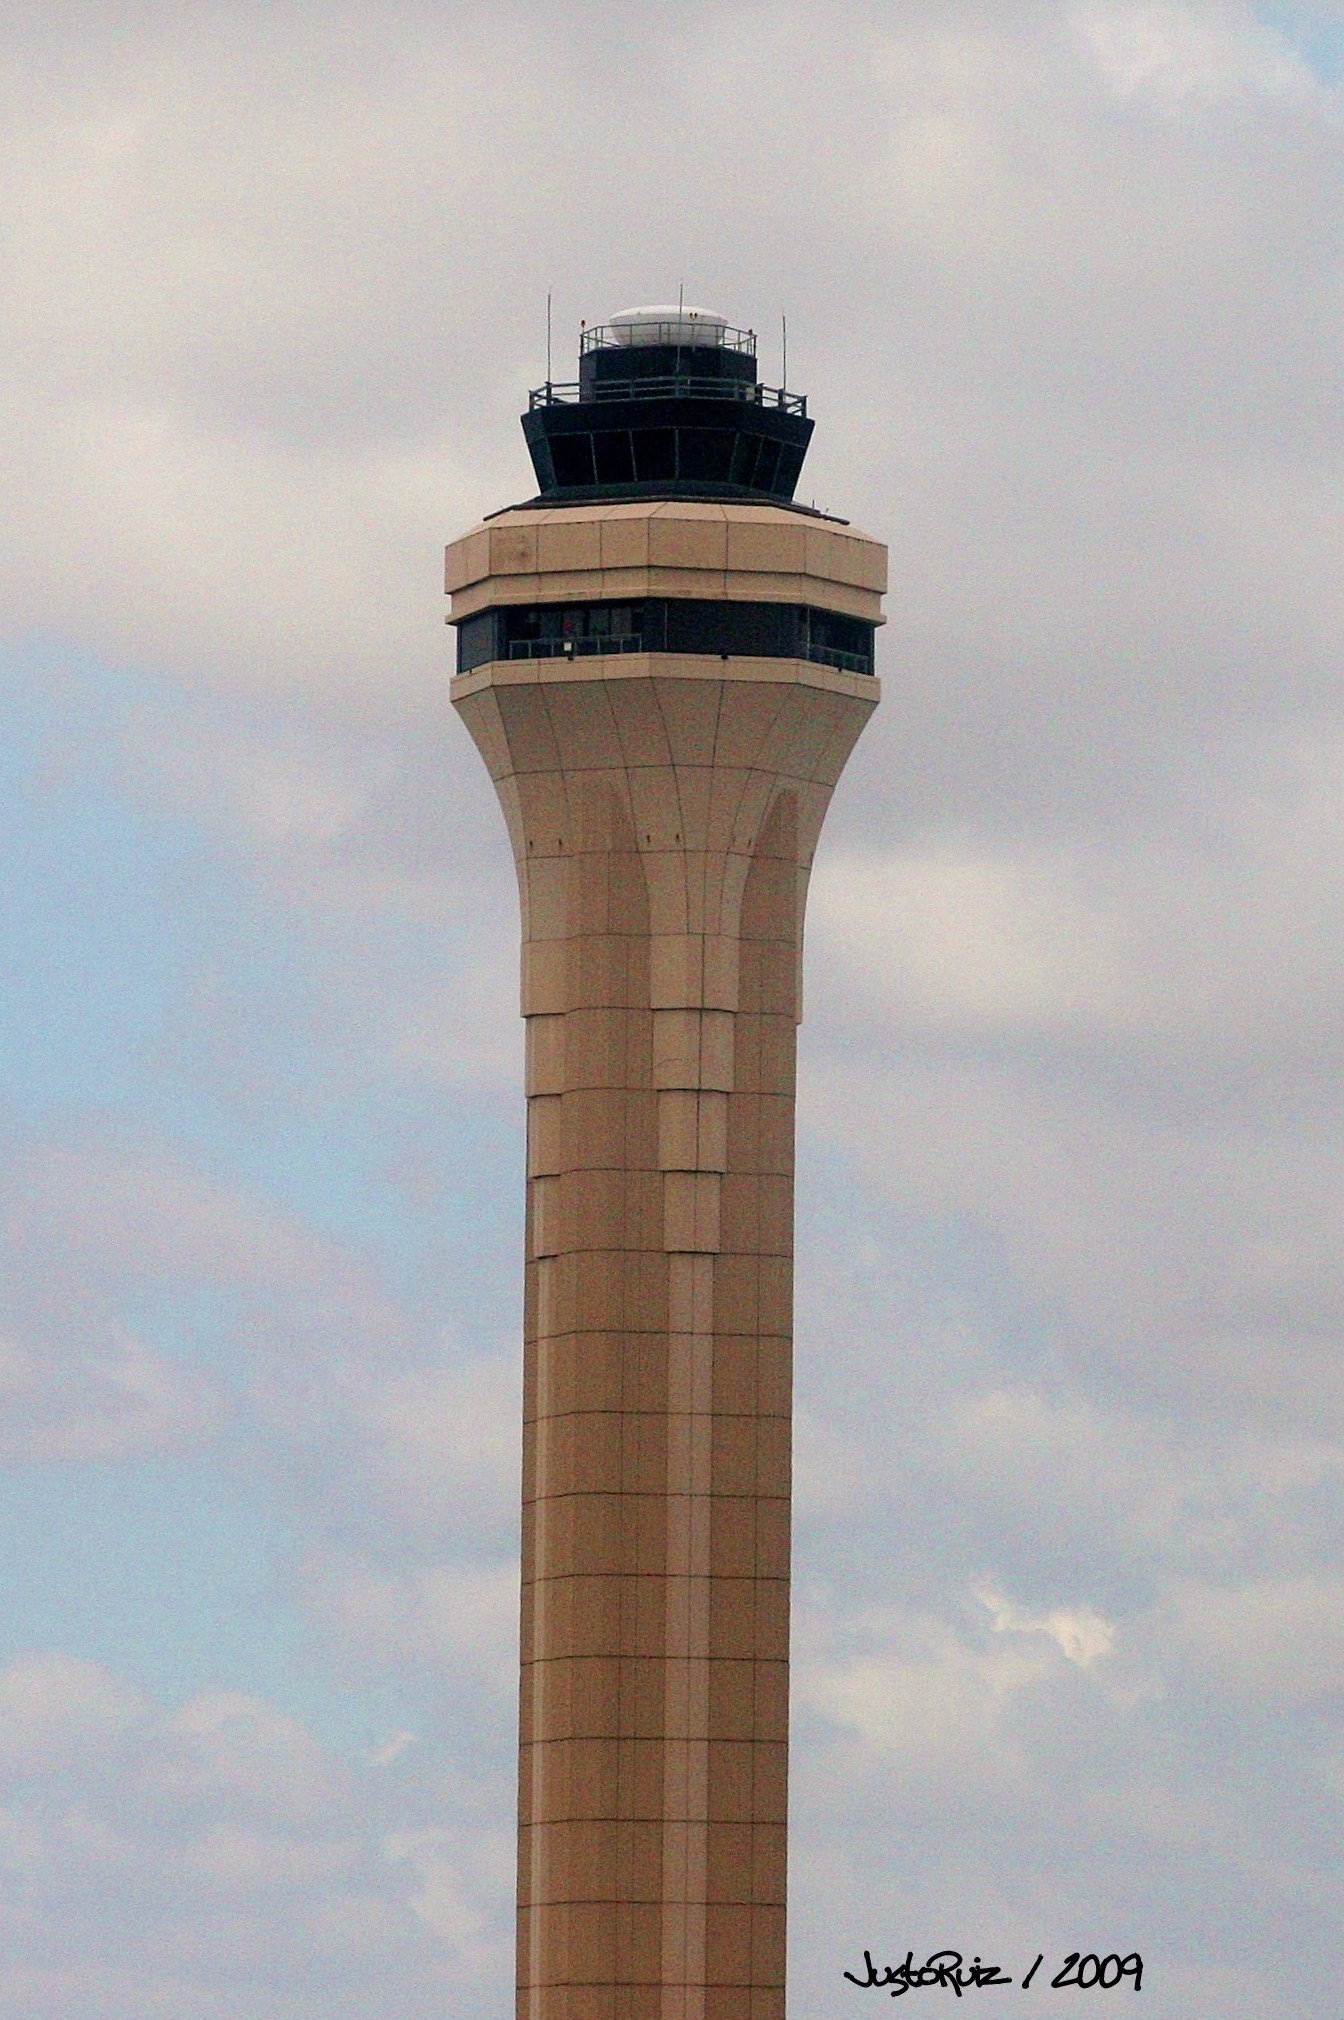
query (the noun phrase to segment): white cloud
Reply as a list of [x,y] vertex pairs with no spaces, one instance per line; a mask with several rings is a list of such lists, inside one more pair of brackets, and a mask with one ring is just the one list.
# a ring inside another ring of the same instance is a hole
[[305,1565],[302,1586],[305,1607],[335,1640],[343,1655],[377,1667],[418,1669],[463,1679],[473,1675],[504,1702],[512,1698],[516,1685],[519,1571],[515,1558],[493,1563],[432,1563],[403,1570],[389,1569],[365,1559],[330,1553]]
[[236,1283],[310,1282],[337,1267],[340,1252],[302,1220],[229,1173],[214,1174],[200,1159],[150,1133],[131,1130],[100,1116],[96,1125],[67,1138],[19,1138],[0,1174],[0,1236],[24,1265],[14,1274],[20,1289],[33,1296],[45,1279],[69,1270],[86,1285],[120,1274],[148,1283],[190,1274],[197,1280]]
[[1077,8],[1074,19],[1094,51],[1101,73],[1120,98],[1147,98],[1179,108],[1212,105],[1244,93],[1261,93],[1276,97],[1301,96],[1312,90],[1312,73],[1281,38],[1247,18],[1241,7],[1137,3]]
[[1115,1626],[1103,1616],[1089,1607],[1057,1607],[1044,1612],[1033,1612],[1016,1605],[988,1585],[977,1588],[976,1596],[990,1613],[994,1632],[1002,1634],[1043,1634],[1053,1641],[1068,1661],[1086,1670],[1111,1653],[1115,1643]]
[[162,720],[140,725],[151,730],[152,740],[138,739],[140,753],[152,771],[162,799],[181,811],[234,826],[261,844],[279,847],[300,842],[329,847],[346,835],[365,813],[380,784],[385,784],[387,759],[383,753],[364,753],[352,763],[348,752],[321,748],[310,738],[307,748],[281,742],[279,722],[271,721],[268,734],[247,736],[236,721],[226,726],[211,723],[208,738],[198,722],[196,735],[171,742]]
[[1280,739],[1242,757],[1233,778],[1189,783],[1176,829],[1160,840],[1135,833],[1041,843],[916,842],[889,854],[823,852],[811,896],[811,932],[874,1019],[933,1037],[1000,1041],[1038,1035],[1074,1051],[1142,1047],[1194,1072],[1200,1059],[1261,1061],[1272,1055],[1312,1072],[1344,1006],[1344,883],[1340,868],[1344,818],[1344,762],[1334,733]]
[[380,1767],[391,1766],[417,1745],[417,1735],[408,1731],[399,1731],[373,1749],[368,1757],[371,1764]]
[[1169,1647],[1176,1662],[1189,1666],[1201,1685],[1282,1709],[1338,1701],[1344,1682],[1344,1578],[1333,1568],[1301,1576],[1266,1577],[1222,1582],[1188,1579],[1170,1581],[1150,1628],[1154,1647]]
[[327,1761],[314,1737],[296,1720],[280,1712],[255,1693],[222,1690],[203,1693],[182,1703],[164,1720],[146,1782],[164,1797],[217,1821],[232,1809],[257,1818],[276,1815],[295,1820],[318,1815],[334,1800],[339,1784],[333,1763]]
[[98,1354],[72,1354],[48,1346],[25,1346],[12,1339],[0,1339],[0,1464],[27,1465],[52,1462],[118,1459],[193,1445],[211,1437],[228,1413],[220,1387],[198,1370],[155,1353],[132,1339],[117,1341]]
[[514,1347],[505,1353],[480,1356],[439,1368],[418,1370],[372,1383],[359,1408],[359,1421],[371,1447],[370,1466],[399,1513],[421,1524],[439,1523],[470,1510],[513,1519],[520,1489],[521,1353]]
[[443,2012],[444,1985],[478,2002],[508,1956],[500,1911],[504,1836],[426,1824],[435,1789],[341,1763],[301,1725],[252,1693],[209,1692],[164,1711],[105,1669],[45,1653],[0,1671],[0,1755],[22,1778],[0,1810],[0,1923],[7,1939],[0,1967],[0,2002],[6,2010],[55,2017],[93,2011],[121,2020],[191,2011],[218,2020],[241,2009],[260,2020],[298,2020],[315,1997],[339,2020],[352,2020],[394,1985],[398,2011],[418,2020]]
[[187,1873],[213,1888],[244,1894],[260,1891],[307,1889],[346,1878],[356,1865],[359,1850],[353,1840],[307,1840],[286,1835],[225,1825],[202,1834],[188,1849],[184,1861]]
[[826,854],[819,863],[810,898],[814,937],[845,957],[850,970],[904,1020],[950,1032],[997,1032],[1046,1023],[1057,1029],[1081,1018],[1103,1020],[1118,991],[1117,956],[1108,922],[1069,891],[1067,873],[950,853],[877,862]]
[[30,1652],[0,1670],[0,1764],[9,1773],[27,1774],[90,1758],[133,1729],[147,1714],[147,1703],[134,1688],[99,1665],[53,1652]]
[[846,1655],[808,1650],[794,1684],[800,1705],[848,1734],[882,1762],[886,1773],[923,1786],[970,1780],[1011,1789],[1030,1780],[1030,1757],[1011,1728],[1009,1715],[1020,1696],[1048,1683],[1056,1672],[1059,1657],[1042,1638],[976,1646],[936,1619],[909,1616],[870,1624],[864,1639],[878,1644]]
[[[461,1846],[454,1834],[441,1829],[392,1832],[384,1842],[383,1851],[391,1865],[404,1867],[415,1876],[416,1890],[409,1898],[414,1911],[447,1947],[454,1969],[479,1980],[487,1977],[497,1958],[497,1943],[480,1900],[479,1879],[474,1887],[463,1869]],[[499,1880],[506,1862],[511,1867],[513,1850],[502,1835],[485,1853]]]

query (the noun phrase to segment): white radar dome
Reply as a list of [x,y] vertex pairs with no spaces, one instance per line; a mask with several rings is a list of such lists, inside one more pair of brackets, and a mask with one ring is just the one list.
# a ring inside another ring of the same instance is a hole
[[673,304],[636,307],[610,317],[609,329],[616,343],[629,346],[671,345],[717,346],[722,344],[727,326],[726,317],[704,309]]

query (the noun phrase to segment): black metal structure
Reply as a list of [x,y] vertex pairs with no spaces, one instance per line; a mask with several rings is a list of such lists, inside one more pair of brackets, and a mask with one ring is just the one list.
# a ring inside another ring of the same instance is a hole
[[[560,501],[641,497],[792,500],[813,428],[804,397],[758,382],[754,333],[715,325],[701,342],[632,342],[616,327],[600,326],[582,332],[578,382],[548,382],[532,391],[522,424],[542,498]],[[669,334],[684,336],[686,324],[669,324]]]
[[874,626],[871,622],[808,606],[759,601],[737,601],[691,598],[648,598],[631,602],[497,607],[462,620],[458,626],[458,673],[495,660],[591,656],[639,652],[803,659],[866,675],[874,673]]

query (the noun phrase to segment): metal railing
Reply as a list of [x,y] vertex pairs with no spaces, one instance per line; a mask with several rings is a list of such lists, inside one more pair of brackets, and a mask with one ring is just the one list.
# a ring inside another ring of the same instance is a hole
[[633,344],[628,334],[620,334],[616,325],[596,325],[582,329],[580,337],[580,355],[602,349],[636,349],[655,342],[678,348],[717,348],[756,356],[756,337],[754,331],[737,329],[711,321],[705,321],[705,331],[709,340],[703,347],[693,344],[682,334],[694,321],[688,313],[679,313],[658,324],[642,322],[638,325],[640,345]]
[[508,657],[514,659],[590,656],[644,651],[643,634],[614,636],[593,636],[567,639],[556,637],[509,641]]
[[[593,395],[595,403],[628,402],[641,399],[710,398],[741,402],[806,417],[807,396],[758,384],[723,379],[679,376],[623,380],[594,386]],[[584,404],[579,382],[549,382],[529,392],[529,409]]]
[[[557,637],[509,641],[506,656],[511,659],[536,659],[612,655],[643,652],[646,648],[642,633],[618,636],[565,639]],[[861,675],[872,676],[873,668],[871,657],[822,646],[803,645],[797,653],[788,655]],[[728,654],[712,653],[704,656],[729,657]]]
[[871,676],[873,672],[872,657],[825,646],[808,644],[801,656],[811,662],[829,665],[844,671]]

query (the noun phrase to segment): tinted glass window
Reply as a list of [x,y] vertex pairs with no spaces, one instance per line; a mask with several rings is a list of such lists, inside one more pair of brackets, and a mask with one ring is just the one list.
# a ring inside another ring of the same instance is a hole
[[778,464],[772,488],[777,495],[792,498],[801,471],[805,453],[803,449],[791,444],[783,444],[780,449]]
[[495,658],[496,612],[485,612],[465,620],[458,627],[458,672],[466,672]]
[[679,476],[685,480],[728,482],[736,433],[725,429],[692,429],[679,430]]
[[593,439],[598,483],[628,483],[634,480],[634,466],[629,431],[598,432]]
[[774,658],[804,658],[852,672],[872,674],[874,626],[847,615],[794,605],[683,598],[659,598],[636,603],[510,607],[468,618],[458,628],[458,670],[464,672],[491,659],[573,656],[644,651]]
[[747,434],[740,434],[736,438],[730,473],[732,483],[750,487],[753,482],[759,447],[759,437]]
[[633,437],[634,457],[637,478],[641,481],[663,481],[676,478],[676,434],[670,427],[637,431]]
[[669,600],[666,607],[666,650],[689,653],[709,653],[732,649],[726,644],[725,629],[721,614],[725,606],[711,601],[683,600]]
[[753,481],[756,488],[767,490],[774,488],[778,467],[780,444],[768,438],[762,438]]
[[833,612],[811,609],[802,612],[806,630],[805,654],[809,658],[853,671],[868,673],[873,672],[874,627],[864,621]]
[[550,444],[557,484],[563,487],[594,484],[595,480],[591,435],[583,434],[553,436]]

